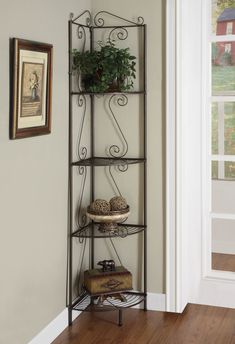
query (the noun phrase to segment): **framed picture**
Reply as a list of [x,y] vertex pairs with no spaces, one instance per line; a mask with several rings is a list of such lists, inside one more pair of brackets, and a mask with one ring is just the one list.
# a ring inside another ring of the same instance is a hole
[[51,132],[51,109],[52,75],[52,57],[53,45],[14,38],[11,41],[11,86],[10,109],[10,138],[12,139],[29,137],[39,135],[47,134]]

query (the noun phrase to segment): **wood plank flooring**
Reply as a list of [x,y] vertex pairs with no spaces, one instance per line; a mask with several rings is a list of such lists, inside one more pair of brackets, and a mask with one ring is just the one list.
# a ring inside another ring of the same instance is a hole
[[141,310],[131,309],[124,311],[123,321],[124,323],[122,327],[117,327],[117,312],[95,313],[83,313],[74,321],[72,326],[66,329],[52,344],[235,344],[235,309],[231,309],[207,306],[189,304],[186,308],[183,314],[179,314],[149,311],[145,312]]
[[226,254],[216,253],[212,253],[212,269],[217,270],[226,271],[230,271],[235,272],[235,255],[233,254]]

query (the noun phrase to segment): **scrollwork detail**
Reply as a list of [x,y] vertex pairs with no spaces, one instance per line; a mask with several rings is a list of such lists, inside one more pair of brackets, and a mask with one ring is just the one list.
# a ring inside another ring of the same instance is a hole
[[89,10],[86,10],[83,12],[78,16],[74,19],[73,18],[73,22],[75,22],[80,18],[84,17],[85,23],[86,24],[84,25],[91,26],[92,22],[92,18],[91,13]]
[[83,112],[80,129],[78,137],[78,146],[77,144],[78,150],[77,149],[78,159],[80,160],[85,159],[87,155],[87,148],[84,146],[81,147],[81,142],[84,125],[85,118],[86,114],[86,97],[83,95],[78,95],[77,101],[78,107],[84,107]]
[[140,25],[144,25],[144,18],[142,16],[138,16],[137,20],[137,24]]
[[114,187],[115,185],[116,190],[119,195],[119,196],[123,196],[122,195],[118,186],[115,180],[111,170],[112,167],[110,165],[108,169],[109,173],[109,174],[113,183]]
[[81,51],[84,52],[86,44],[86,33],[84,27],[80,25],[78,25],[77,28],[77,36],[79,40],[83,40],[82,47]]
[[127,171],[129,166],[128,163],[124,162],[123,163],[117,166],[118,171],[124,173],[122,172],[126,172]]
[[122,40],[126,40],[128,37],[128,31],[123,27],[119,27],[121,28],[115,28],[111,30],[108,37],[108,41],[116,40],[117,39]]
[[79,165],[78,170],[79,175],[83,176],[82,182],[80,195],[77,209],[76,216],[76,223],[78,228],[81,228],[85,226],[87,222],[87,217],[85,213],[82,213],[82,203],[84,192],[87,175],[87,167],[83,166],[80,166]]
[[140,15],[137,19],[137,22],[131,21],[120,16],[119,16],[107,11],[99,11],[94,17],[94,25],[97,27],[101,27],[105,26],[105,21],[103,17],[103,15],[105,15],[121,20],[126,23],[131,24],[129,25],[134,25],[139,26],[137,25],[142,25],[144,24],[144,20],[142,16],[141,18]]
[[123,157],[127,154],[128,150],[128,143],[118,122],[115,115],[111,105],[113,100],[115,99],[117,104],[120,106],[126,106],[128,103],[128,99],[126,95],[122,94],[121,95],[113,94],[109,99],[108,105],[109,109],[110,112],[115,123],[119,133],[122,139],[124,144],[124,148],[121,154],[120,155],[121,149],[118,145],[115,144],[110,146],[108,151],[109,151],[110,156],[115,157],[119,157],[119,158]]

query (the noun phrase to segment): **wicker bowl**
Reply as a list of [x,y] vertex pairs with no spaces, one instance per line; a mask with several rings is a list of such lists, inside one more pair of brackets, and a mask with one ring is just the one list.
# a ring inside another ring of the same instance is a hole
[[128,217],[130,213],[130,209],[128,205],[124,210],[111,211],[107,214],[98,214],[90,209],[90,207],[87,208],[87,216],[92,220],[95,222],[100,224],[98,229],[102,232],[113,232],[117,231],[118,227],[118,223],[121,223],[125,221]]

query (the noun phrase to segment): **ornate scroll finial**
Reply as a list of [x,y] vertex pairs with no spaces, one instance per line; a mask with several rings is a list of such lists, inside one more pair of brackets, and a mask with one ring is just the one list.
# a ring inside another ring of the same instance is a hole
[[[75,22],[78,20],[78,19],[83,17],[84,22],[85,20],[85,25],[87,26],[91,26],[92,20],[91,16],[91,12],[88,10],[86,10],[83,12],[72,21]],[[80,23],[79,23],[80,25],[82,24]]]
[[[99,11],[94,17],[94,25],[97,27],[103,27],[105,24],[105,20],[103,17],[103,15],[107,15],[114,18],[121,20],[127,24],[134,25],[142,25],[144,24],[144,20],[143,17],[139,16],[137,19],[137,21],[131,21],[120,16],[114,14],[107,11]],[[121,25],[122,27],[122,24]],[[124,24],[123,25],[124,27]]]

